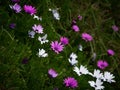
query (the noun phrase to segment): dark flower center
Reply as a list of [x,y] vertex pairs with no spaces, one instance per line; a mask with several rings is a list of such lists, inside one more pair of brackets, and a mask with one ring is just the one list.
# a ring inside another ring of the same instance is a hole
[[58,47],[54,47],[55,50],[58,51]]

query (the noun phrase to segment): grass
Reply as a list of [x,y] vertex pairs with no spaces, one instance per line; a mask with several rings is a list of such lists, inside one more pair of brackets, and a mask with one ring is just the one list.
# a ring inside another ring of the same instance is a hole
[[[114,32],[111,27],[115,24],[120,27],[118,14],[120,14],[118,11],[120,2],[116,0],[114,1],[110,0],[59,0],[61,1],[53,0],[21,0],[20,3],[21,6],[27,4],[35,6],[37,10],[37,15],[42,16],[42,21],[37,21],[31,16],[26,13],[22,10],[22,12],[18,14],[14,13],[9,7],[9,5],[14,4],[11,0],[5,0],[0,2],[0,30],[0,86],[0,90],[53,90],[56,86],[60,90],[69,90],[69,88],[65,87],[63,83],[64,78],[70,76],[75,78],[78,82],[78,87],[74,90],[94,90],[88,83],[89,80],[93,80],[93,78],[84,75],[79,77],[74,71],[73,73],[73,67],[69,64],[68,59],[71,52],[75,52],[78,56],[78,66],[82,64],[87,66],[88,70],[92,71],[98,68],[96,64],[99,59],[107,60],[109,65],[104,71],[109,71],[115,75],[116,83],[108,84],[110,83],[105,83],[105,90],[116,90],[120,89],[120,39],[120,31]],[[44,28],[44,33],[48,34],[49,43],[43,45],[42,46],[38,40],[38,33],[33,39],[28,36],[28,32],[34,24],[41,24]],[[50,45],[51,41],[59,40],[60,36],[65,36],[69,38],[69,44],[65,47],[64,51],[59,54],[53,53],[55,52],[51,50]],[[80,28],[80,32],[76,33],[71,28],[71,24],[72,20],[77,18],[78,15],[82,15],[83,19],[81,21],[77,21],[77,24]],[[81,39],[81,34],[84,32],[90,33],[95,39],[91,42],[86,42]],[[52,13],[48,9],[51,8],[59,8],[60,17],[60,21],[54,20]],[[36,55],[39,48],[44,48],[49,55],[47,58],[40,58]],[[48,77],[48,69],[53,68],[60,74],[54,79]],[[114,56],[109,57],[106,52],[109,48],[113,49],[115,52]],[[91,59],[94,52],[98,55],[93,63]],[[16,27],[14,29],[10,29],[9,26],[12,23],[16,23]],[[83,50],[81,53],[78,49],[78,44],[82,44]],[[22,64],[22,60],[26,58],[28,59],[28,64]]]

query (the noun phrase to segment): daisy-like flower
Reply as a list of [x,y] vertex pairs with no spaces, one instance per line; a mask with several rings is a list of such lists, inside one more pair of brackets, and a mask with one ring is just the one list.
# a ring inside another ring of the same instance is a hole
[[107,52],[109,56],[113,56],[115,53],[112,49],[108,49]]
[[83,40],[87,41],[85,42],[92,41],[93,40],[92,36],[90,34],[86,33],[82,33],[82,36],[81,36]]
[[97,65],[100,69],[105,69],[108,65],[108,63],[107,62],[102,60],[98,60]]
[[88,74],[91,75],[93,77],[97,78],[98,79],[102,79],[103,75],[104,74],[99,71],[101,70],[98,70],[94,69],[94,73],[93,74],[91,73]]
[[34,38],[35,32],[33,31],[28,31],[29,37]]
[[76,61],[77,55],[74,53],[73,53],[69,56],[71,57],[67,60],[69,61],[71,65],[74,65],[78,63],[77,59]]
[[49,76],[53,78],[57,77],[58,75],[58,73],[53,69],[49,69],[48,72]]
[[70,42],[69,41],[67,37],[61,37],[60,40],[61,44],[66,45]]
[[72,20],[72,25],[76,25],[76,23],[77,23],[75,19]]
[[43,33],[43,29],[42,25],[38,25],[34,24],[35,25],[31,28],[37,33],[41,33],[42,34]]
[[82,51],[83,51],[83,46],[80,44],[78,47],[79,50]]
[[77,25],[73,25],[72,28],[75,32],[79,32],[80,30],[78,26]]
[[78,63],[79,62],[75,59],[68,59],[71,65],[74,65]]
[[75,53],[71,53],[70,56],[69,60],[70,59],[77,59],[77,55]]
[[11,1],[16,3],[20,2],[20,0],[11,0]]
[[78,87],[78,83],[77,80],[76,80],[72,77],[68,77],[64,79],[64,83],[66,87],[73,88],[74,88]]
[[95,90],[100,90],[104,89],[104,88],[103,84],[102,86],[103,82],[102,83],[100,79],[97,79],[95,83],[95,81],[89,81],[87,82],[91,85],[90,86],[95,88]]
[[80,15],[78,15],[78,19],[81,20],[82,20],[82,16]]
[[106,71],[105,73],[104,71],[103,80],[106,81],[110,83],[115,82],[115,80],[112,80],[116,77],[114,75],[109,72]]
[[47,54],[46,51],[43,49],[39,49],[39,52],[37,53],[38,57],[47,57],[48,56],[48,52]]
[[51,43],[51,47],[53,51],[54,51],[58,54],[62,51],[63,51],[64,46],[60,43],[57,41],[55,41]]
[[8,26],[12,29],[14,29],[16,26],[16,24],[14,23],[12,23]]
[[56,20],[60,20],[60,16],[58,11],[58,7],[57,9],[49,9],[50,12],[51,10],[53,15]]
[[23,8],[25,12],[31,15],[33,15],[37,12],[36,11],[35,7],[34,7],[30,5],[24,5],[24,7]]
[[42,18],[37,16],[37,15],[34,14],[33,18],[38,20],[42,21]]
[[92,61],[95,61],[96,57],[97,56],[95,52],[94,52],[92,56]]
[[83,74],[86,74],[84,75],[89,74],[89,72],[85,66],[81,65],[79,69],[77,66],[75,66],[73,71],[75,71],[78,75],[79,76]]
[[113,25],[112,28],[116,33],[119,29],[116,25]]
[[14,10],[16,13],[20,13],[21,10],[21,6],[19,4],[15,3],[14,5],[10,5],[10,8]]
[[39,40],[41,44],[48,42],[47,38],[47,34],[46,34],[42,37],[39,36],[38,39]]

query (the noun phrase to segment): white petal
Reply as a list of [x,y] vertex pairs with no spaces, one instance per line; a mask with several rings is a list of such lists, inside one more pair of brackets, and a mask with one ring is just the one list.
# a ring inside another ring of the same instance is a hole
[[81,75],[80,72],[79,68],[75,66],[73,71],[74,71],[80,76]]
[[95,86],[95,82],[93,81],[88,81],[88,82],[92,88],[93,87]]

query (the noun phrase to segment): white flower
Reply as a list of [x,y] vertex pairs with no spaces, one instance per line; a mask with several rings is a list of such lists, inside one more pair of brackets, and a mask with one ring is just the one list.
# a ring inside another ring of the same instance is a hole
[[112,73],[106,71],[105,73],[104,71],[103,80],[108,82],[110,82],[108,83],[115,82],[115,80],[112,80],[116,77],[112,75],[114,74],[110,74]]
[[98,79],[102,79],[103,75],[104,74],[99,71],[101,70],[97,70],[95,69],[93,74],[91,73],[88,74]]
[[97,53],[93,53],[92,57],[92,61],[95,61],[97,55],[95,54]]
[[81,65],[80,68],[79,68],[75,66],[73,71],[75,71],[79,76],[83,74],[86,74],[84,75],[89,74],[89,72],[85,66]]
[[49,41],[45,38],[47,38],[47,34],[46,34],[42,37],[39,36],[38,39],[41,43],[42,44],[47,42]]
[[58,11],[58,7],[57,9],[49,9],[49,11],[52,11],[53,15],[56,20],[60,20],[60,16]]
[[79,62],[75,59],[68,59],[71,65],[74,65],[78,63]]
[[81,44],[78,46],[78,49],[81,51],[83,51],[83,48]]
[[29,37],[34,38],[35,32],[33,31],[28,31]]
[[77,59],[76,61],[77,55],[74,53],[73,53],[69,56],[71,57],[67,60],[69,61],[71,65],[74,65],[78,63]]
[[102,83],[100,79],[97,79],[96,82],[92,81],[88,81],[88,82],[90,85],[90,86],[95,88],[95,90],[100,90],[104,89],[104,86],[102,86],[103,82]]
[[37,57],[47,57],[48,55],[45,51],[44,49],[39,49],[39,51],[37,55],[39,56]]
[[77,57],[77,55],[75,53],[71,53],[70,55],[70,59],[76,59]]
[[32,18],[42,21],[42,18],[37,16],[38,15],[34,15],[34,17]]

